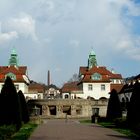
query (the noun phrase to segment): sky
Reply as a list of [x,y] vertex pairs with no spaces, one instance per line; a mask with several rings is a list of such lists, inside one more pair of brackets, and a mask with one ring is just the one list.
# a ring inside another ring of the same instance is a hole
[[4,66],[7,65],[9,60],[12,49],[15,48],[17,52],[19,60],[19,65],[28,67],[28,75],[31,80],[47,84],[47,73],[50,69],[51,79],[51,83],[61,87],[66,82],[76,73],[79,74],[79,66],[87,66],[88,56],[91,50],[94,50],[97,56],[97,62],[99,66],[106,66],[108,70],[114,69],[115,73],[120,73],[124,78],[140,74],[140,4],[139,0],[19,0],[0,0],[0,65]]

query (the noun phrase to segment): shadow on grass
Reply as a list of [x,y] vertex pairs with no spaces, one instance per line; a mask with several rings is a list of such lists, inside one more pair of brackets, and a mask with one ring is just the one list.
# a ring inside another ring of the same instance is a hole
[[114,135],[109,134],[106,136],[109,136],[119,138],[129,140],[139,140],[140,138],[138,137],[131,137],[120,135],[116,135],[112,134]]

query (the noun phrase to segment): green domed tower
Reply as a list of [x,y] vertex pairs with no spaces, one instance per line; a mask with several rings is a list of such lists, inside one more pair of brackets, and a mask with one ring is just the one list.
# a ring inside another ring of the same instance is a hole
[[9,65],[12,66],[18,66],[18,56],[15,50],[16,49],[12,49],[11,56],[9,60]]
[[96,55],[94,51],[92,50],[89,55],[88,62],[88,67],[89,69],[93,67],[93,66],[97,66],[97,64]]

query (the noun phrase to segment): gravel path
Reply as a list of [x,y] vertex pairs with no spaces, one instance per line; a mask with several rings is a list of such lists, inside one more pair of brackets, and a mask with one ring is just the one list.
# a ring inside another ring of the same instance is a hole
[[101,126],[94,124],[81,124],[77,122],[79,121],[73,120],[68,120],[68,122],[67,122],[64,120],[47,120],[46,123],[40,125],[33,133],[29,139],[30,140],[133,140],[129,138],[128,137],[117,132],[112,130],[112,129],[105,128]]

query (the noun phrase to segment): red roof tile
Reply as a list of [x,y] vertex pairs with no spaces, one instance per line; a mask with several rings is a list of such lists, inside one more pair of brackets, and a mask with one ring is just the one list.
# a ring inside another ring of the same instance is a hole
[[111,84],[111,85],[110,89],[111,87],[110,91],[112,91],[112,89],[114,89],[119,93],[123,87],[125,85],[123,84]]
[[67,92],[75,91],[79,91],[80,89],[79,85],[78,87],[78,82],[77,81],[75,82],[65,83],[62,88],[61,91],[62,89],[62,93]]
[[[90,69],[87,68],[89,67],[80,67],[80,74],[85,76],[83,77],[82,82],[87,82],[85,81],[89,82],[87,81],[92,82],[108,82],[112,79],[122,79],[122,78],[121,74],[117,74],[113,73],[110,71],[105,68],[107,67],[95,66]],[[98,80],[92,80],[91,78],[92,74],[95,74],[93,73],[97,73],[101,74],[102,77],[101,80],[96,81]]]
[[26,75],[27,69],[27,67],[25,66],[16,67],[14,66],[0,66],[0,82],[4,82],[5,80],[5,75],[9,73],[12,73],[16,75],[16,80],[12,80],[15,82],[26,82],[23,77],[23,75]]
[[45,86],[41,84],[37,83],[31,83],[29,86],[29,92],[37,92],[44,93],[45,91]]

